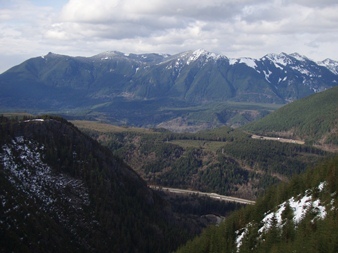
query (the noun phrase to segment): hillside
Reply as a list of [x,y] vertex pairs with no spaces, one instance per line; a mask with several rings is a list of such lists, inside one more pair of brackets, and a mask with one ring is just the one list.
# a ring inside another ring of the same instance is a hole
[[254,199],[269,186],[281,181],[287,181],[294,175],[302,172],[310,165],[328,154],[324,151],[305,145],[253,139],[241,130],[224,127],[196,133],[174,133],[161,129],[145,129],[126,127],[118,127],[97,122],[73,121],[73,123],[90,136],[109,148],[115,155],[120,157],[136,171],[145,180],[150,184],[176,188],[189,189],[235,196],[250,199]]
[[149,127],[158,126],[183,131],[193,131],[225,125],[238,126],[262,117],[279,106],[338,85],[338,77],[335,67],[338,63],[334,61],[315,62],[297,54],[268,54],[259,59],[244,58],[232,59],[202,50],[195,50],[172,55],[144,54],[140,55],[117,52],[106,52],[90,57],[73,57],[50,53],[44,56],[30,59],[0,75],[0,111],[24,111],[32,113],[55,113],[74,118],[89,119],[97,119],[116,124]]
[[241,128],[245,130],[262,135],[278,136],[304,140],[308,143],[320,145],[332,150],[338,150],[338,86],[325,91],[294,102],[282,107],[259,121],[255,122]]
[[212,227],[208,229],[199,237],[189,243],[176,252],[182,253],[187,252],[201,252],[205,253],[210,252],[214,253],[221,252],[236,252],[240,253],[245,252],[308,252],[313,253],[321,252],[332,253],[337,252],[338,238],[337,230],[338,232],[337,211],[338,213],[337,197],[338,185],[336,181],[338,170],[338,157],[337,155],[328,159],[305,174],[294,178],[289,184],[283,184],[273,188],[266,193],[254,206],[250,206],[240,211],[236,212],[218,227]]
[[188,232],[177,221],[168,202],[151,190],[139,176],[117,157],[112,156],[110,151],[82,133],[71,124],[60,118],[51,117],[18,119],[1,118],[0,124],[0,252],[139,252],[170,252],[187,238]]

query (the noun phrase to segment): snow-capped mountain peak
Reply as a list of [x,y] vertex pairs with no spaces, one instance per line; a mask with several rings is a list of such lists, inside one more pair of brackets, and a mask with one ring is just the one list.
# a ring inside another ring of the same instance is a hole
[[198,49],[193,51],[194,50],[187,51],[174,55],[167,57],[161,62],[158,64],[165,64],[170,63],[170,65],[166,67],[168,68],[166,69],[171,69],[173,68],[181,70],[182,66],[193,64],[191,63],[198,62],[202,66],[207,63],[212,61],[213,62],[214,62],[220,59],[227,59],[227,57],[225,56],[210,52],[203,49]]
[[92,57],[95,58],[102,60],[109,60],[117,56],[127,56],[127,55],[117,51],[105,51],[107,52],[103,52],[98,54]]
[[287,53],[282,53],[278,54],[270,53],[272,54],[268,54],[261,59],[264,60],[269,60],[275,64],[275,66],[286,66],[292,64],[293,62],[289,55],[285,54]]
[[194,51],[191,51],[187,52],[188,57],[187,62],[188,66],[190,63],[202,58],[202,56],[205,61],[215,60],[214,61],[218,60],[218,59],[223,57],[224,58],[225,56],[220,55],[210,52],[207,51],[203,49],[198,49]]
[[318,65],[323,66],[330,70],[333,73],[337,75],[338,75],[338,61],[335,61],[331,59],[328,58],[323,61],[319,62],[317,62]]
[[323,61],[318,63],[320,63],[328,65],[338,65],[338,62],[328,58]]
[[297,60],[302,62],[310,60],[310,59],[305,56],[301,55],[300,54],[295,52],[295,53],[290,54],[290,56],[291,56]]

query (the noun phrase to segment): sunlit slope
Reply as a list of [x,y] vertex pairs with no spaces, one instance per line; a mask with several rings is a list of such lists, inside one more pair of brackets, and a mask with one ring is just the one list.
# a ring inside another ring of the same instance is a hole
[[263,135],[275,135],[304,140],[308,143],[338,145],[338,86],[325,91],[291,103],[277,110],[269,115],[258,121],[243,127],[244,131],[245,130]]

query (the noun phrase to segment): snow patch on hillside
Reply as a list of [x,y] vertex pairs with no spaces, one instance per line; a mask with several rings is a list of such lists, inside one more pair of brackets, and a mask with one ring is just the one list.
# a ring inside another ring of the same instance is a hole
[[312,75],[310,71],[303,66],[302,65],[298,65],[298,66],[291,67],[292,69],[297,71],[304,75],[310,76],[311,77]]
[[231,65],[240,64],[242,63],[247,65],[247,66],[255,69],[258,68],[257,63],[256,65],[256,60],[251,58],[245,57],[242,58],[234,59],[233,58],[229,59],[229,64]]
[[254,59],[250,58],[240,58],[239,63],[243,63],[250,67],[255,69],[256,67],[257,69],[257,65]]
[[73,209],[80,211],[85,206],[89,206],[90,202],[88,190],[83,181],[72,177],[66,174],[54,172],[43,160],[43,155],[45,147],[22,137],[15,137],[10,144],[2,145],[2,152],[0,152],[0,163],[2,163],[6,178],[15,188],[30,198],[35,202],[39,201],[41,204],[41,208],[45,211],[49,211],[58,213],[60,221],[67,221],[67,213],[60,209],[56,203],[60,200],[60,196],[62,197],[62,201],[68,202]]
[[[327,208],[321,203],[320,199],[314,199],[312,195],[313,191],[323,191],[327,183],[322,181],[317,188],[313,190],[307,190],[303,195],[299,195],[295,198],[293,197],[279,205],[276,211],[271,211],[267,212],[261,222],[263,224],[258,230],[260,236],[269,231],[272,227],[274,225],[280,229],[286,224],[286,220],[282,218],[287,206],[291,208],[293,218],[292,220],[296,227],[305,217],[309,212],[310,212],[316,215],[312,220],[313,223],[317,219],[324,219],[327,214]],[[243,240],[247,234],[253,223],[249,223],[243,228],[237,231],[236,232],[237,236],[236,240],[237,250],[241,247]],[[332,209],[334,202],[335,201],[331,201],[330,204]]]
[[263,71],[264,75],[265,75],[265,79],[270,83],[271,83],[269,79],[271,74],[273,73],[268,69],[267,71]]

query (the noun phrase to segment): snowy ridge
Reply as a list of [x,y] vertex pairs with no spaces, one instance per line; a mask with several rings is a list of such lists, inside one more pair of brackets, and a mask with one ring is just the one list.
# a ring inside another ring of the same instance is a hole
[[116,51],[105,51],[107,52],[103,52],[92,57],[92,58],[96,58],[102,60],[110,60],[115,57],[119,55],[120,56],[124,55],[125,56],[127,55]]
[[248,57],[243,57],[241,58],[235,59],[233,58],[229,59],[229,64],[232,65],[237,64],[241,64],[241,63],[245,64],[249,67],[256,69],[257,67],[256,60]]
[[271,61],[276,65],[280,66],[284,66],[284,67],[288,65],[295,64],[297,60],[298,61],[302,63],[306,62],[307,61],[311,61],[310,59],[297,53],[288,54],[284,53],[277,54],[271,53],[272,54],[268,54],[262,58],[260,59],[267,59]]
[[[268,54],[260,59],[260,61],[265,79],[272,84],[274,84],[277,89],[278,87],[276,85],[286,81],[287,78],[294,77],[298,79],[304,86],[308,86],[310,90],[316,93],[325,90],[325,89],[319,87],[318,80],[326,77],[327,72],[324,71],[321,66],[326,68],[332,72],[333,74],[338,75],[338,62],[331,61],[329,60],[317,63],[308,58],[297,53],[293,53],[289,55],[285,53],[279,54]],[[338,82],[334,78],[330,80],[325,82],[334,84]],[[293,82],[290,78],[287,82],[287,85],[293,85]],[[276,69],[273,68],[269,65],[273,65]]]
[[274,64],[277,68],[281,68],[293,63],[292,60],[287,54],[283,53],[279,54],[269,54],[263,57],[262,59],[267,59],[274,63]]
[[330,70],[330,71],[336,75],[338,75],[338,61],[336,61],[329,59],[325,59],[324,61],[318,62],[316,63],[319,65],[325,67]]
[[207,63],[212,61],[216,62],[218,60],[222,58],[227,59],[227,57],[213,53],[207,51],[203,49],[196,49],[198,50],[184,52],[180,54],[165,58],[164,61],[163,61],[158,64],[168,64],[166,67],[167,70],[173,69],[179,74],[184,66],[189,65],[195,62],[197,62],[202,65],[200,66],[202,67]]
[[[228,59],[230,65],[240,64],[243,63],[254,69],[259,73],[266,73],[271,70],[263,70],[258,67],[260,62],[268,60],[277,68],[284,70],[288,65],[292,69],[299,72],[300,74],[310,76],[311,72],[306,65],[309,62],[322,66],[328,69],[337,76],[338,74],[338,62],[328,59],[321,62],[315,62],[305,56],[295,52],[291,54],[281,53],[280,54],[270,53],[259,59],[249,58],[251,57],[232,58],[228,58],[224,55],[209,52],[203,49],[199,49],[183,52],[177,55],[159,54],[163,58],[157,61],[157,64],[166,64],[173,60],[176,62],[167,66],[166,69],[176,69],[176,71],[180,71],[184,65],[189,65],[198,60],[203,65],[211,61],[216,61],[220,59]],[[137,59],[143,61],[147,59],[149,55],[143,54],[132,54],[115,51],[107,51],[91,57],[103,61],[111,60],[116,57],[123,57],[131,60],[135,60]],[[269,74],[265,74],[266,78]],[[265,79],[270,82],[268,78]]]
[[207,62],[211,60],[216,61],[221,58],[226,58],[225,56],[219,55],[218,55],[214,53],[209,52],[203,49],[198,49],[194,51],[193,51],[189,57],[187,61],[188,66],[191,62],[193,62],[197,60],[201,57],[204,57],[206,61]]
[[[324,190],[327,183],[322,181],[319,186],[312,190],[307,190],[303,195],[299,195],[291,198],[279,205],[275,211],[270,211],[266,213],[260,224],[263,224],[258,230],[259,239],[264,234],[268,232],[274,226],[282,230],[287,221],[287,218],[283,219],[283,213],[286,211],[287,207],[292,210],[292,221],[296,228],[299,223],[303,220],[308,213],[315,214],[315,217],[310,222],[314,222],[318,219],[324,219],[326,216],[328,211],[334,209],[334,200],[329,203],[322,203],[320,199],[316,199],[313,197],[313,193],[320,192]],[[238,252],[245,237],[249,233],[249,228],[253,226],[253,222],[249,223],[243,228],[235,232],[237,236],[236,240],[237,250]]]
[[309,59],[305,56],[303,56],[297,53],[293,53],[289,55],[291,56],[297,60],[300,61],[304,61],[302,62],[307,61],[311,59]]
[[166,57],[164,61],[159,64],[161,64],[166,63],[174,59],[175,59],[175,63],[174,66],[170,65],[166,69],[170,69],[174,67],[178,67],[176,68],[182,67],[186,64],[187,65],[189,65],[194,62],[199,61],[204,65],[205,64],[210,61],[216,61],[219,59],[223,58],[227,59],[227,57],[213,53],[207,51],[203,49],[196,49],[198,50],[184,52],[180,54],[170,57]]

